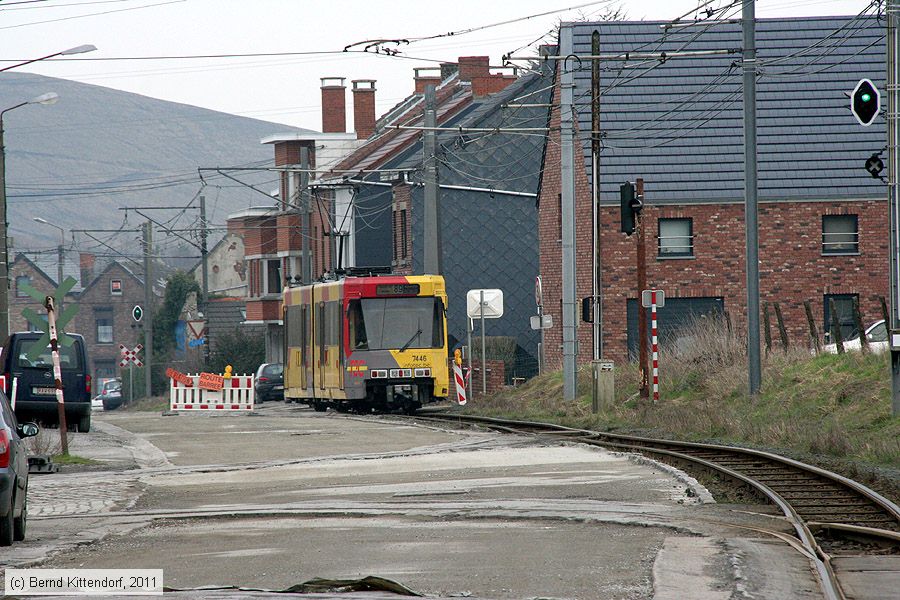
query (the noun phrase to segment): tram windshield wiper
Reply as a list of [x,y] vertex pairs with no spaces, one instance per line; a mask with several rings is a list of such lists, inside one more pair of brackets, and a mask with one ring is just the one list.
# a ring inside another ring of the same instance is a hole
[[405,351],[412,343],[415,339],[419,337],[423,332],[420,327],[412,336],[399,350],[401,352]]

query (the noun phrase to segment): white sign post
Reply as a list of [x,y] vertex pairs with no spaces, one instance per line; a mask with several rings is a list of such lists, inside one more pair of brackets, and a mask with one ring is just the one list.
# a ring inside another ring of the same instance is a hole
[[482,372],[482,393],[486,396],[486,385],[485,334],[485,319],[500,318],[503,314],[503,292],[499,289],[477,289],[467,291],[467,314],[469,319],[480,318],[481,322]]

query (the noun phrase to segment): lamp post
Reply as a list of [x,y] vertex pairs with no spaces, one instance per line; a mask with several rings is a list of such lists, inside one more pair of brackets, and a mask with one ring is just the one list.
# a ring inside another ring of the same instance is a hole
[[5,152],[3,118],[5,113],[29,104],[42,104],[47,105],[54,104],[58,99],[58,94],[50,92],[0,111],[0,339],[5,340],[9,333],[9,276],[7,226],[7,207],[5,169]]
[[97,49],[94,45],[87,44],[79,46],[38,58],[15,64],[4,68],[0,68],[0,72],[6,71],[18,67],[44,60],[58,56],[84,53],[93,51]]
[[64,261],[65,229],[40,217],[34,217],[33,221],[40,223],[56,228],[60,231],[61,241],[57,248],[58,252],[57,279],[57,286],[61,285],[64,277]]

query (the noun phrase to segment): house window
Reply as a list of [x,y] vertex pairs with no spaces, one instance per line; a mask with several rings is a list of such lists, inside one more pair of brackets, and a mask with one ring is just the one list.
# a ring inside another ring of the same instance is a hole
[[280,294],[282,290],[281,281],[281,259],[271,259],[266,261],[266,273],[267,281],[266,292],[269,294]]
[[843,340],[847,340],[857,333],[856,325],[854,315],[854,306],[858,301],[858,294],[824,294],[824,326],[823,331],[826,332],[826,337],[829,342],[834,342],[834,338],[833,325],[831,313],[831,306],[833,301],[835,311]]
[[31,286],[31,278],[27,275],[20,275],[15,277],[16,289],[16,297],[23,298],[29,296],[22,287],[24,283],[25,284]]
[[859,250],[858,215],[823,215],[822,220],[822,254],[857,254]]
[[680,258],[693,256],[693,235],[691,218],[659,218],[658,223],[658,258]]
[[110,282],[110,294],[113,296],[121,296],[123,293],[122,280],[112,279]]
[[98,308],[94,309],[96,329],[97,344],[109,344],[113,343],[113,313],[112,308]]

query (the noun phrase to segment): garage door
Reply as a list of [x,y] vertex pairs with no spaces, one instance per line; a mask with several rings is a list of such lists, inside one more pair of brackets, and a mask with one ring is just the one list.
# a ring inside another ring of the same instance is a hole
[[[657,309],[657,316],[660,346],[664,348],[676,345],[689,344],[693,335],[693,328],[697,320],[706,316],[723,315],[725,309],[723,297],[711,297],[673,298],[665,297],[665,306]],[[629,357],[635,361],[638,354],[638,300],[628,299],[627,305],[628,341]],[[650,336],[650,310],[647,308],[647,332]]]

